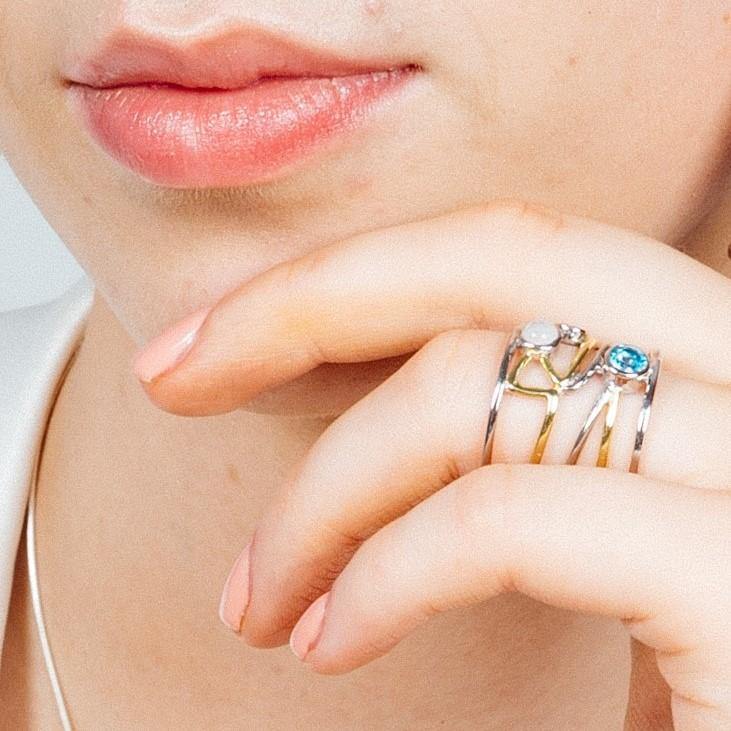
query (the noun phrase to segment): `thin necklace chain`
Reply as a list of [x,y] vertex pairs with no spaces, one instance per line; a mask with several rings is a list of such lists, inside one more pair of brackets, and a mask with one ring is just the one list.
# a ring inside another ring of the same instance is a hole
[[66,703],[59,680],[45,624],[42,606],[36,554],[35,527],[36,499],[40,464],[52,412],[62,386],[78,353],[82,338],[81,337],[75,349],[69,358],[62,374],[57,383],[40,443],[35,459],[26,516],[26,548],[28,575],[32,607],[45,667],[49,678],[63,731],[74,731],[70,719]]
[[52,688],[61,723],[64,731],[73,731],[63,693],[59,681],[45,625],[40,593],[36,558],[35,535],[35,509],[39,460],[37,458],[29,499],[26,524],[26,546],[28,569],[28,574],[33,612],[36,624],[44,662]]

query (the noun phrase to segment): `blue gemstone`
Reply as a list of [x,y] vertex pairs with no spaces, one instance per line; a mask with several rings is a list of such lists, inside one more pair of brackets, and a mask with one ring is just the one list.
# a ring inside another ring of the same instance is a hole
[[607,358],[608,364],[616,371],[622,374],[631,376],[643,374],[649,368],[649,358],[641,349],[630,345],[616,345],[610,349]]

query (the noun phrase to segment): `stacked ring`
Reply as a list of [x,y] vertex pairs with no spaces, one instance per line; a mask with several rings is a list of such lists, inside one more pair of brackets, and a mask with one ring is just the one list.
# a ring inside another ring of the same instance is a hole
[[[647,355],[642,349],[632,345],[620,344],[598,348],[594,339],[589,337],[583,329],[571,325],[534,321],[513,333],[505,349],[492,397],[483,447],[482,465],[491,463],[497,415],[505,393],[509,392],[546,399],[546,409],[542,425],[530,458],[531,463],[541,463],[560,398],[565,392],[579,389],[595,375],[603,377],[603,388],[594,403],[572,447],[567,463],[576,464],[590,432],[604,410],[604,421],[596,465],[605,468],[608,464],[610,443],[621,394],[640,391],[644,396],[638,419],[629,471],[638,472],[640,453],[649,422],[650,412],[660,368],[660,358],[656,351]],[[528,386],[520,382],[520,377],[530,362],[537,362],[550,380],[547,387]],[[565,373],[559,375],[550,357],[562,343],[575,346],[577,351]]]
[[[533,321],[513,333],[503,355],[495,388],[493,392],[482,454],[482,465],[491,462],[497,416],[505,392],[511,392],[527,396],[543,398],[546,402],[544,419],[530,458],[531,464],[541,462],[562,393],[580,388],[602,365],[602,359],[597,356],[590,360],[588,356],[597,350],[596,341],[587,335],[583,329],[572,325],[551,323],[544,321]],[[559,374],[551,360],[551,356],[561,344],[575,346],[577,350],[565,373]],[[530,363],[538,363],[549,380],[546,387],[524,385],[520,380],[521,375]]]
[[604,409],[605,415],[596,466],[606,467],[608,463],[610,441],[617,412],[620,394],[640,390],[643,394],[643,400],[638,419],[629,471],[634,473],[638,471],[640,453],[649,421],[650,412],[660,367],[660,360],[657,351],[648,355],[641,349],[632,345],[618,344],[602,350],[602,363],[600,371],[604,374],[604,387],[594,403],[575,442],[568,459],[568,464],[576,464],[586,440],[594,424]]

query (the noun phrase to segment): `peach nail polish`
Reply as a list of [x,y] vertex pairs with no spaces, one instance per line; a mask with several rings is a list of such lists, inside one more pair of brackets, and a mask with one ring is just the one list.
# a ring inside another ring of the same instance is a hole
[[322,628],[326,607],[330,591],[318,598],[303,614],[293,629],[289,641],[290,647],[294,653],[300,660],[305,661],[308,654],[315,646],[319,638]]
[[150,341],[135,357],[133,365],[133,370],[138,379],[144,382],[149,382],[166,371],[170,370],[183,359],[194,343],[199,329],[212,308],[206,307],[191,314],[166,331]]
[[219,606],[219,616],[222,622],[236,633],[240,632],[244,613],[249,601],[249,573],[251,540],[236,560],[225,583]]

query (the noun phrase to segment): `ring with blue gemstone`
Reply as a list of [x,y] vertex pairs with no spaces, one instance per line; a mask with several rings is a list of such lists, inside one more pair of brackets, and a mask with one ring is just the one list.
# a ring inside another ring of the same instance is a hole
[[641,348],[631,345],[623,344],[613,345],[606,354],[606,365],[614,374],[628,378],[636,378],[640,376],[648,370],[650,364],[650,360],[647,354]]
[[605,467],[609,464],[609,453],[611,438],[621,395],[634,392],[643,395],[636,428],[634,446],[629,467],[630,472],[638,473],[640,454],[649,422],[651,408],[660,367],[660,358],[657,351],[649,353],[637,346],[625,343],[620,343],[610,346],[605,346],[601,352],[601,367],[597,370],[603,377],[603,388],[593,405],[577,437],[568,459],[568,464],[576,464],[590,432],[603,411],[604,420],[596,466]]

